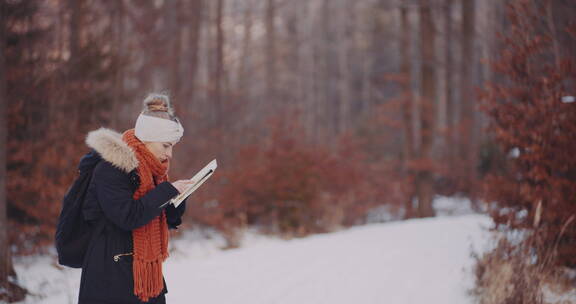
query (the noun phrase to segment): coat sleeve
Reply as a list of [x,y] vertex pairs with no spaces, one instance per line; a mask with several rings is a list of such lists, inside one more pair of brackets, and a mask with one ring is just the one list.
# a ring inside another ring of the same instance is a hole
[[170,204],[166,207],[166,216],[168,227],[172,229],[177,229],[177,225],[178,226],[182,223],[182,219],[181,218],[185,211],[186,207],[186,198],[178,207],[174,207],[174,205]]
[[130,231],[140,227],[146,224],[161,213],[162,209],[160,206],[178,194],[178,190],[168,182],[161,183],[138,200],[132,198],[133,193],[130,180],[128,175],[119,169],[106,162],[102,162],[95,169],[93,180],[95,184],[96,195],[105,216],[115,224],[122,229]]

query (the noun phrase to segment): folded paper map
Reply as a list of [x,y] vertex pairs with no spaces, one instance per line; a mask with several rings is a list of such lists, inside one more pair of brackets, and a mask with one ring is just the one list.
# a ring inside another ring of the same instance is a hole
[[187,189],[174,198],[169,201],[165,204],[160,207],[162,207],[168,203],[172,203],[176,208],[184,200],[199,188],[214,172],[217,167],[217,163],[216,158],[209,163],[195,175],[189,180],[195,181]]

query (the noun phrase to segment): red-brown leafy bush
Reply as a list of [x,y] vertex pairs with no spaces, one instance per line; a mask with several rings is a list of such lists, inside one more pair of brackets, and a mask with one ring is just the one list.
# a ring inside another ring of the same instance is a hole
[[330,230],[348,221],[346,217],[356,215],[347,213],[352,206],[349,196],[359,181],[359,173],[356,169],[354,160],[344,160],[324,147],[306,143],[297,128],[279,121],[273,126],[270,138],[263,143],[246,145],[236,154],[234,167],[225,173],[226,186],[221,196],[224,212],[224,218],[243,218],[244,224],[262,226],[277,233],[301,235]]
[[333,141],[333,145],[325,146],[311,142],[297,122],[297,114],[290,118],[277,118],[257,130],[266,130],[263,135],[252,142],[237,146],[230,143],[229,149],[236,149],[231,158],[222,161],[217,173],[209,183],[195,196],[188,213],[191,220],[196,224],[215,227],[227,236],[229,248],[238,246],[240,231],[248,226],[257,227],[262,231],[288,237],[331,231],[343,227],[365,223],[369,212],[372,208],[393,202],[402,205],[403,181],[396,172],[398,166],[397,161],[373,160],[364,152],[367,148],[361,137],[348,135]]
[[532,237],[542,238],[544,248],[557,248],[558,264],[576,267],[576,133],[576,104],[562,102],[563,96],[574,95],[576,71],[576,53],[570,47],[576,40],[576,24],[572,21],[553,20],[558,30],[551,33],[549,21],[541,12],[546,4],[520,0],[513,3],[508,8],[511,25],[510,32],[503,36],[504,48],[499,58],[493,65],[494,71],[502,77],[502,81],[485,89],[483,107],[491,119],[490,127],[504,152],[509,154],[508,168],[499,173],[493,173],[486,179],[486,197],[500,205],[492,211],[492,215],[496,223],[514,229],[534,229]]

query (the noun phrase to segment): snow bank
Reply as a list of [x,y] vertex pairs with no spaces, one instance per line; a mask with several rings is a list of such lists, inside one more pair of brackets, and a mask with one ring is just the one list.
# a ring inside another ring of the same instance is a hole
[[[209,239],[194,233],[189,233],[173,243],[171,257],[165,264],[165,275],[169,291],[166,298],[170,304],[187,303],[267,303],[331,304],[348,303],[425,303],[460,304],[473,303],[467,292],[474,282],[469,269],[474,264],[469,252],[481,250],[489,240],[488,233],[481,227],[487,227],[492,223],[489,218],[479,215],[463,215],[465,216],[424,219],[362,226],[334,233],[318,235],[286,241],[248,233],[243,248],[231,250],[218,250],[224,241],[216,235]],[[79,281],[79,271],[57,268],[50,257],[37,257],[17,260],[16,267],[21,282],[37,295],[29,298],[23,303],[75,303]]]

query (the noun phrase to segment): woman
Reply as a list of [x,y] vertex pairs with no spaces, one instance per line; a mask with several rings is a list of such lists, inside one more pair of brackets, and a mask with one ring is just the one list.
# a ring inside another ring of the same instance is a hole
[[96,226],[103,225],[102,232],[95,237],[86,254],[83,265],[79,296],[79,304],[165,303],[166,286],[162,274],[162,263],[168,256],[168,228],[175,229],[181,222],[181,217],[185,209],[185,203],[180,204],[177,209],[171,204],[164,204],[184,190],[192,181],[182,180],[170,183],[167,175],[173,147],[183,135],[183,128],[173,113],[167,96],[159,94],[151,94],[144,101],[144,109],[138,118],[134,129],[127,130],[122,134],[103,128],[89,133],[85,142],[93,150],[89,159],[83,159],[81,162],[100,161],[94,169],[93,177],[87,191],[83,209],[84,217]]

